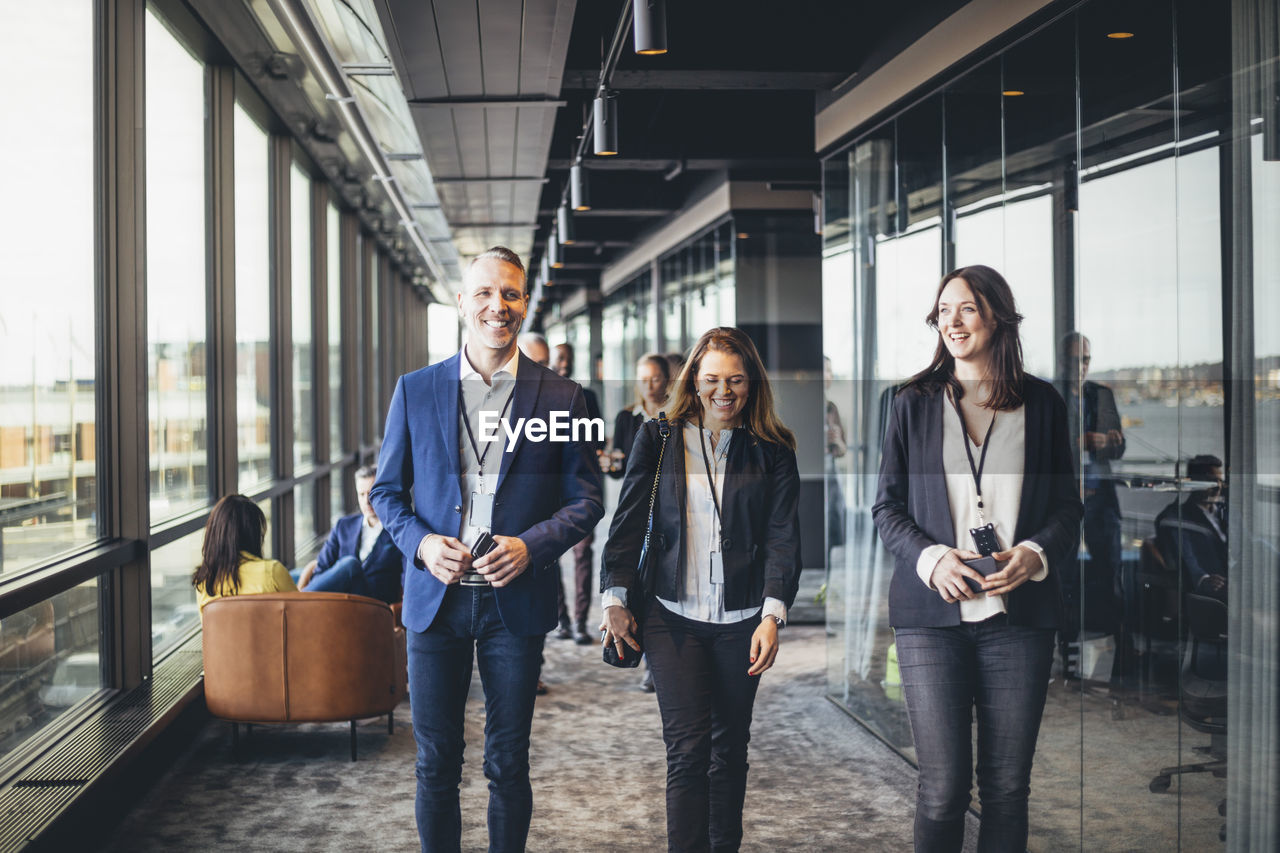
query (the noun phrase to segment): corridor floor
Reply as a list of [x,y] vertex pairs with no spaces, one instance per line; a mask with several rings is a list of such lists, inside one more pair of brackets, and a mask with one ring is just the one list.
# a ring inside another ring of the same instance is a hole
[[[229,724],[211,721],[121,823],[102,849],[110,851],[322,851],[413,850],[418,847],[414,819],[413,740],[407,702],[397,711],[394,734],[388,736],[385,717],[359,724],[359,761],[348,761],[348,727],[344,724],[256,728],[238,757],[231,754]],[[824,697],[824,629],[818,625],[786,628],[778,663],[764,678],[755,707],[743,849],[754,851],[909,851],[915,771]],[[665,851],[663,743],[655,698],[636,689],[638,674],[604,666],[598,647],[547,638],[545,676],[551,693],[538,699],[530,754],[535,806],[528,851]],[[468,708],[467,757],[461,790],[464,850],[486,850],[486,782],[480,769],[483,709],[478,675],[474,676]]]

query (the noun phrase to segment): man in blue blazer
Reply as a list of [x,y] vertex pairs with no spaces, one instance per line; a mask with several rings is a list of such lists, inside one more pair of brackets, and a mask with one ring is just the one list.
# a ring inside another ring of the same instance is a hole
[[518,255],[501,246],[478,255],[467,268],[457,302],[468,340],[460,354],[399,378],[389,409],[371,501],[405,558],[403,622],[408,631],[410,693],[417,750],[417,822],[423,851],[459,851],[461,826],[458,790],[463,756],[466,701],[474,657],[479,666],[486,702],[484,772],[491,788],[488,815],[490,850],[523,851],[533,808],[528,763],[529,737],[544,635],[555,625],[558,557],[592,530],[603,514],[601,483],[594,455],[587,443],[563,439],[556,422],[587,417],[580,387],[521,355],[515,343],[527,310],[526,275]]
[[310,592],[343,592],[376,598],[390,604],[401,600],[403,558],[369,501],[369,494],[376,477],[376,467],[367,464],[356,471],[354,479],[360,512],[339,518],[316,559],[295,578],[300,588]]

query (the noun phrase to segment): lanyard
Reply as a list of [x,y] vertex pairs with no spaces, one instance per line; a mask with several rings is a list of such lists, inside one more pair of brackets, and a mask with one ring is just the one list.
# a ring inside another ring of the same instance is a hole
[[[722,515],[717,495],[717,480],[712,468],[707,462],[709,453],[705,440],[704,432],[700,419],[698,429],[700,443],[703,454],[703,460],[704,466],[710,481],[711,494],[715,510],[717,526],[722,530]],[[718,461],[715,470],[718,470]]]
[[971,443],[960,405],[958,400],[953,398],[953,404],[960,422],[966,454],[977,494],[977,512],[981,525],[986,523],[983,511],[984,506],[980,484],[996,416],[996,412],[993,411],[991,421],[984,437],[979,461],[976,466],[971,448]]
[[[460,380],[458,390],[459,410],[470,445],[478,461],[478,470],[477,474],[479,491],[484,493],[483,465],[489,449],[494,442],[486,442],[483,454],[479,450],[469,419],[462,390],[462,384]],[[513,397],[515,388],[513,387],[507,398],[499,415],[499,422],[504,418]]]

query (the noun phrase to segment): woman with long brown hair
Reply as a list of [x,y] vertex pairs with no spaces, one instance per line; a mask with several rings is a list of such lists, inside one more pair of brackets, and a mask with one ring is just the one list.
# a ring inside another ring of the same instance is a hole
[[214,507],[206,524],[200,565],[196,568],[192,581],[201,611],[208,602],[220,597],[296,590],[296,586],[285,567],[277,561],[263,559],[262,554],[266,530],[266,518],[261,509],[247,497],[237,494],[223,497]]
[[1061,608],[1060,575],[1070,570],[1078,547],[1083,512],[1073,472],[1065,404],[1051,385],[1024,372],[1019,331],[1021,321],[1009,283],[991,267],[975,265],[953,271],[941,280],[927,322],[939,335],[930,365],[907,382],[894,399],[885,441],[873,518],[883,541],[896,558],[889,596],[889,612],[919,768],[914,834],[916,851],[961,851],[974,763],[971,746],[974,709],[978,726],[977,780],[981,811],[978,851],[1026,850],[1030,775]]
[[774,412],[773,394],[760,357],[748,335],[734,327],[708,330],[697,342],[677,381],[670,405],[671,433],[661,454],[661,470],[653,514],[654,555],[649,565],[652,595],[645,601],[626,601],[647,527],[650,497],[662,443],[659,421],[645,421],[635,439],[602,563],[604,641],[622,657],[639,653],[631,608],[645,608],[644,646],[659,702],[668,762],[666,801],[670,851],[736,851],[741,843],[751,713],[760,675],[772,666],[778,651],[778,631],[796,594],[800,562],[797,504],[799,484],[793,436]]

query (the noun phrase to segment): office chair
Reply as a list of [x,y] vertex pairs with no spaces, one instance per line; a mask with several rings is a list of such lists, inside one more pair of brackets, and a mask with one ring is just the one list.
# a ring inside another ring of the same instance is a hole
[[[1196,751],[1207,754],[1211,760],[1163,768],[1150,782],[1149,789],[1156,794],[1170,789],[1173,774],[1208,772],[1221,779],[1227,775],[1226,746],[1227,720],[1227,605],[1219,599],[1190,592],[1185,598],[1185,610],[1191,643],[1184,657],[1179,694],[1179,715],[1191,728],[1211,735],[1210,745],[1195,747]],[[1226,800],[1219,802],[1218,813],[1225,816]],[[1225,826],[1219,836],[1225,838]]]

